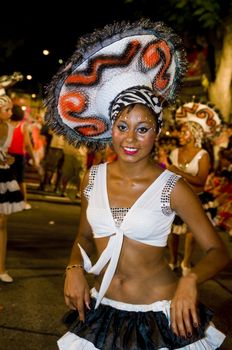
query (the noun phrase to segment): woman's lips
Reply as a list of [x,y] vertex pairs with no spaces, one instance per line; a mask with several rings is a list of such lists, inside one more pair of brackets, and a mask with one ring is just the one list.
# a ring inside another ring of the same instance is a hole
[[137,148],[129,147],[123,147],[123,150],[125,154],[129,155],[133,155],[137,153],[138,151],[138,149]]

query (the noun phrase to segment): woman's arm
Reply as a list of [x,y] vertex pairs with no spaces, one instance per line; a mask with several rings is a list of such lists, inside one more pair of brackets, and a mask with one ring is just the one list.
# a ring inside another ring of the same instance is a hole
[[86,214],[87,204],[88,204],[83,192],[88,183],[88,172],[84,177],[82,184],[81,193],[81,208],[80,221],[77,236],[75,240],[72,248],[70,257],[66,271],[64,290],[65,301],[67,305],[70,309],[74,309],[78,310],[80,320],[84,321],[85,317],[85,307],[89,308],[90,300],[90,296],[88,283],[84,275],[83,264],[82,258],[78,244],[79,243],[87,253],[88,255],[92,254],[94,250],[94,246],[91,228],[87,220]]
[[188,275],[180,278],[176,291],[171,304],[171,320],[173,331],[177,334],[185,337],[192,333],[192,328],[193,326],[197,327],[199,323],[197,315],[197,285],[213,277],[219,272],[228,264],[230,257],[226,247],[207,216],[198,198],[187,183],[181,179],[177,183],[171,195],[171,203],[172,207],[176,212],[188,226],[190,230],[193,234],[196,241],[202,250],[204,254],[197,264],[193,267]]
[[208,176],[210,168],[210,159],[208,153],[204,153],[198,163],[198,172],[196,175],[192,175],[188,173],[183,171],[177,167],[171,164],[168,168],[169,170],[174,172],[179,175],[181,175],[184,179],[188,181],[189,184],[195,187],[201,187],[205,186],[206,180]]
[[24,144],[25,144],[26,151],[27,151],[32,160],[34,165],[36,165],[36,161],[35,160],[33,148],[30,136],[28,127],[28,123],[25,121],[23,125]]

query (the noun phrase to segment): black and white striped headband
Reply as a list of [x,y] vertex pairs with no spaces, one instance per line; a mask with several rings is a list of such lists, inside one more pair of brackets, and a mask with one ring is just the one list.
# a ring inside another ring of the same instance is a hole
[[158,128],[158,132],[162,131],[161,130],[162,124],[162,108],[161,103],[159,97],[155,96],[154,92],[150,88],[146,87],[137,86],[137,87],[130,88],[126,90],[121,92],[115,99],[110,109],[110,114],[111,122],[114,123],[120,111],[125,107],[129,105],[138,103],[143,104],[150,108],[155,114],[157,118]]

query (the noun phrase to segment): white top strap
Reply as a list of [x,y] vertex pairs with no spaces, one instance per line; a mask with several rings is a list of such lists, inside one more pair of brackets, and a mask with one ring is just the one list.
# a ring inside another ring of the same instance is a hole
[[110,284],[117,267],[123,241],[123,234],[122,230],[118,229],[115,235],[112,235],[109,240],[107,246],[94,266],[92,266],[91,262],[83,248],[78,244],[81,252],[82,257],[84,261],[84,268],[86,272],[98,275],[106,265],[109,261],[109,264],[105,272],[101,285],[98,295],[97,301],[95,306],[95,310],[98,307]]

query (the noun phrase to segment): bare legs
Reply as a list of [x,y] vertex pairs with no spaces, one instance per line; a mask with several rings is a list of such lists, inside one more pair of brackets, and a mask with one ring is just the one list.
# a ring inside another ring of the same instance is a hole
[[6,249],[7,249],[7,216],[3,214],[0,214],[0,274],[3,274],[5,271]]
[[28,210],[26,209],[31,209],[31,205],[27,202],[27,190],[26,183],[24,182],[20,182],[22,183],[18,183],[20,188],[20,190],[23,195],[25,203],[25,209]]
[[6,256],[7,248],[7,215],[1,214],[0,214],[0,279],[2,282],[9,283],[13,282],[13,278],[9,275],[5,269]]
[[[185,235],[185,239],[184,250],[183,258],[181,264],[182,274],[185,275],[189,273],[191,269],[191,259],[192,255],[195,245],[195,241],[191,232],[187,232]],[[179,266],[178,259],[178,251],[180,238],[178,234],[174,234],[172,232],[169,236],[168,242],[169,254],[169,265],[172,269],[173,270]]]
[[22,182],[18,184],[20,185],[19,186],[24,198],[24,201],[27,202],[27,192],[26,183]]

